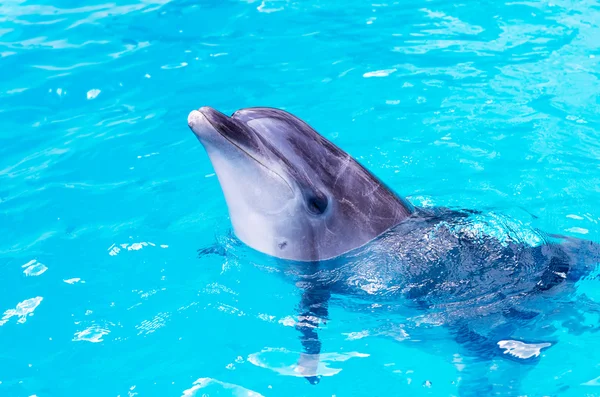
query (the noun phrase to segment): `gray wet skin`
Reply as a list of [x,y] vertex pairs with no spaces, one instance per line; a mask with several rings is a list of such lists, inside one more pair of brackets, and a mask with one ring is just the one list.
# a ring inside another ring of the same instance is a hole
[[346,153],[320,135],[307,124],[286,111],[269,108],[251,108],[239,110],[230,117],[210,107],[204,107],[189,113],[188,124],[208,153],[225,196],[235,234],[242,242],[256,250],[278,258],[300,261],[314,261],[330,259],[364,245],[412,214],[413,207],[386,187],[383,183]]

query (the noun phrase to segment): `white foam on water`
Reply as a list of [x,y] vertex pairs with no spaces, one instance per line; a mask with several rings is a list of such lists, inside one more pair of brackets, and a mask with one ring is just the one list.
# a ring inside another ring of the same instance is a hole
[[[114,256],[118,255],[121,251],[125,250],[130,251],[138,251],[144,248],[149,247],[156,247],[157,243],[141,241],[143,242],[137,242],[129,244],[130,243],[116,244],[112,244],[107,250],[110,256]],[[168,245],[161,244],[160,247],[163,248],[168,248]],[[152,154],[158,154],[157,152]]]
[[365,73],[363,75],[364,78],[379,77],[386,77],[393,73],[397,71],[397,70],[398,69],[395,68],[391,69],[378,70]]
[[127,249],[131,251],[132,250],[137,250],[135,251],[142,249],[143,247],[142,243],[132,243]]
[[196,397],[212,395],[224,395],[221,393],[225,390],[231,393],[230,395],[234,397],[263,397],[263,395],[251,390],[238,385],[233,384],[220,381],[216,379],[205,377],[207,378],[199,378],[194,382],[192,387],[183,391],[182,397]]
[[9,319],[13,317],[18,317],[17,323],[21,324],[26,322],[28,316],[33,315],[34,310],[37,308],[43,299],[43,297],[35,297],[23,301],[17,304],[15,309],[10,309],[5,311],[3,316],[0,320],[0,326],[1,326],[8,322]]
[[278,12],[284,10],[284,8],[282,7],[268,7],[266,3],[267,2],[263,0],[262,2],[257,8],[258,11],[264,13],[269,13]]
[[170,314],[166,312],[159,313],[150,320],[143,320],[140,324],[135,326],[135,329],[138,330],[137,335],[150,334],[163,327],[166,325],[166,321],[170,318]]
[[551,347],[551,343],[546,343],[530,344],[519,341],[511,340],[502,340],[497,343],[500,348],[505,350],[504,354],[508,354],[516,358],[524,359],[528,359],[534,357],[539,357],[543,348]]
[[365,331],[354,332],[348,333],[344,333],[342,334],[346,336],[346,340],[356,340],[364,338],[369,336],[369,334],[370,334],[368,330],[363,330]]
[[41,263],[36,261],[37,260],[32,260],[27,263],[21,266],[26,269],[22,272],[27,276],[38,276],[42,274],[48,270],[48,267]]
[[188,63],[186,62],[182,62],[178,64],[170,64],[161,66],[161,69],[167,70],[176,69],[182,68],[188,66]]
[[588,234],[589,232],[589,230],[584,228],[576,227],[572,227],[565,230],[565,231],[573,233],[582,234]]
[[89,327],[82,331],[75,333],[74,337],[71,341],[85,341],[94,343],[103,342],[102,336],[109,334],[110,331],[97,325],[94,325]]
[[63,281],[68,284],[74,284],[79,282],[82,280],[79,278],[73,278],[69,279],[64,279]]
[[101,92],[101,90],[97,89],[92,89],[88,91],[86,95],[87,99],[90,100],[95,99]]
[[43,264],[39,262],[36,260],[32,260],[27,263],[21,266],[26,269],[22,272],[24,273],[28,276],[36,276],[40,275],[49,269]]
[[278,323],[283,325],[285,326],[294,327],[296,324],[296,322],[294,318],[290,316],[286,316],[288,317],[283,318],[278,321]]

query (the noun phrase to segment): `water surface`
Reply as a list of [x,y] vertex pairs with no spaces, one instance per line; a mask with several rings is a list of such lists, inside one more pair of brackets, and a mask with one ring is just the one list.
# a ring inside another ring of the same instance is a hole
[[[417,347],[399,331],[390,331],[396,317],[349,309],[336,297],[330,310],[330,320],[322,331],[324,380],[314,387],[291,371],[301,347],[294,326],[300,290],[230,239],[226,206],[207,156],[185,123],[190,110],[207,104],[228,113],[247,106],[275,106],[293,112],[352,155],[416,205],[462,207],[507,214],[519,225],[599,241],[600,155],[600,49],[600,4],[596,1],[527,1],[487,2],[409,1],[372,3],[361,1],[217,1],[119,0],[115,3],[30,0],[7,0],[0,7],[0,284],[0,396],[86,396],[249,395],[279,396],[454,395],[469,364],[452,341],[428,334],[430,350]],[[522,394],[575,396],[600,394],[600,353],[597,315],[587,314],[577,335],[557,324],[558,343],[544,351],[539,364],[524,375]],[[574,305],[600,299],[597,281],[580,282]],[[218,242],[227,255],[198,255],[197,250]]]

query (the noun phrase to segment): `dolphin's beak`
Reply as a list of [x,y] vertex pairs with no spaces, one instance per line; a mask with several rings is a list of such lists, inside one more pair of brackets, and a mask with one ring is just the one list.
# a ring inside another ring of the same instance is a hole
[[219,119],[228,119],[228,117],[212,108],[208,107],[201,107],[200,109],[191,111],[188,117],[188,125],[198,138],[207,138],[206,134],[209,134],[216,131],[216,127],[213,122]]
[[198,110],[194,110],[189,113],[188,118],[188,126],[193,130],[195,126],[197,126],[205,121],[206,121],[204,115]]
[[188,125],[200,141],[204,144],[209,144],[220,140],[220,137],[224,138],[232,144],[248,154],[248,151],[257,152],[262,146],[255,132],[243,123],[228,116],[210,107],[205,106],[191,112],[188,117]]
[[230,125],[234,122],[226,115],[210,107],[206,106],[190,112],[188,116],[188,125],[192,131],[203,145],[208,145],[212,147],[221,146],[217,143],[222,141],[223,138],[227,138],[225,132],[234,126]]

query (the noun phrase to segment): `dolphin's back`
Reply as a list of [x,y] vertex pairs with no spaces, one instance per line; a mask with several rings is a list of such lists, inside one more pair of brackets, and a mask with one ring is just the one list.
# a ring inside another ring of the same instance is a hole
[[[388,297],[395,295],[417,302],[422,306],[477,306],[544,292],[579,279],[590,273],[600,261],[600,245],[580,239],[546,235],[538,230],[529,230],[528,234],[515,232],[513,225],[504,224],[496,218],[490,220],[478,213],[445,209],[425,210],[418,208],[414,215],[386,233],[367,247],[346,258],[345,272],[349,273],[347,278],[337,277],[345,285],[337,285],[348,293],[373,296],[382,295]],[[365,291],[368,283],[379,285],[379,291]],[[377,275],[377,282],[367,280],[367,275]]]

